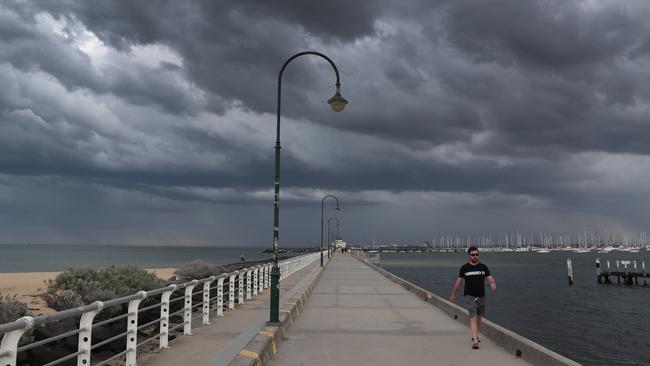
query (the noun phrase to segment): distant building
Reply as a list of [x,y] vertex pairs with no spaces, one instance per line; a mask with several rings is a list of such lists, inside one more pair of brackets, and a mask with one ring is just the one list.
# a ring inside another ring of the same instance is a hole
[[335,247],[335,249],[339,249],[343,250],[347,247],[347,243],[341,239],[339,238],[337,238],[334,243]]

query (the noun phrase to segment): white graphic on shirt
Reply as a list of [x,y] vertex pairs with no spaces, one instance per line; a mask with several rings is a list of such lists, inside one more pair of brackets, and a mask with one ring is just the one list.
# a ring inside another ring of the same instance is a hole
[[473,276],[478,275],[482,276],[485,275],[485,271],[469,271],[471,272],[466,272],[465,274],[466,278],[468,276]]

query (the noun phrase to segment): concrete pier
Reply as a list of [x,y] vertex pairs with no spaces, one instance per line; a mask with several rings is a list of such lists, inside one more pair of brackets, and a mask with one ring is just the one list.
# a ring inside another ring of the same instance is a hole
[[468,325],[461,323],[366,265],[347,255],[337,255],[330,262],[312,292],[305,308],[289,331],[288,336],[280,345],[277,353],[269,365],[277,366],[308,365],[400,365],[480,365],[485,366],[530,365],[504,349],[486,337],[482,337],[479,350],[471,350],[471,336]]
[[365,365],[466,365],[479,364],[483,366],[533,365],[556,366],[579,366],[579,364],[493,323],[485,321],[479,350],[473,350],[466,311],[400,278],[346,254],[339,254],[330,259],[323,271],[316,262],[281,282],[280,326],[268,326],[268,296],[262,296],[246,303],[233,312],[226,312],[223,318],[213,319],[213,325],[197,329],[194,336],[179,336],[171,348],[143,356],[138,365],[281,366],[314,365],[318,366]]

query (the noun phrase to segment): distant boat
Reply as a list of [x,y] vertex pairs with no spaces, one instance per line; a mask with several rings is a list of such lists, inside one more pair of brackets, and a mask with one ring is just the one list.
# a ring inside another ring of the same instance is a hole
[[573,252],[577,253],[590,253],[590,249],[582,248],[580,249],[578,249]]
[[543,254],[548,253],[551,251],[548,249],[539,249],[538,248],[537,253],[541,253]]

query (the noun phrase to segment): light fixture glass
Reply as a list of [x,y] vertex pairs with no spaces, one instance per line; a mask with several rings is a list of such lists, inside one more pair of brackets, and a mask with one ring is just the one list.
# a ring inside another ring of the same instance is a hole
[[327,101],[327,102],[335,112],[339,112],[343,110],[348,102],[346,99],[341,96],[340,92],[340,88],[337,84],[336,88],[336,92],[334,96]]

